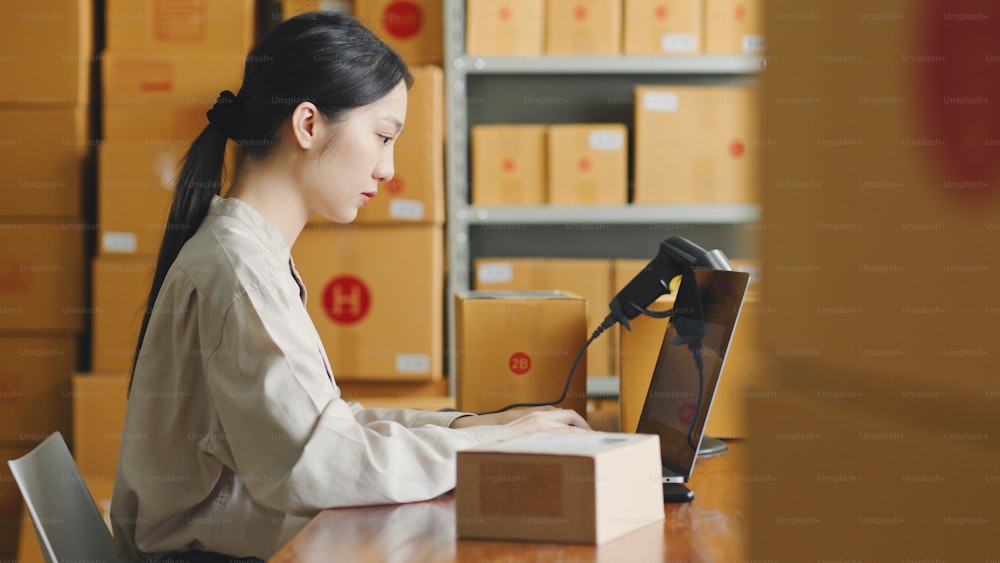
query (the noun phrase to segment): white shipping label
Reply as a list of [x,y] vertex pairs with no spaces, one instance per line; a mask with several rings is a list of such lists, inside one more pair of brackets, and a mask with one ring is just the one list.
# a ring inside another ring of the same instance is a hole
[[389,214],[392,218],[418,221],[424,219],[424,206],[423,202],[417,200],[403,199],[397,198],[391,200],[389,204]]
[[430,372],[430,360],[428,355],[424,354],[399,354],[396,358],[396,370],[400,373],[417,373],[421,374]]
[[646,110],[660,112],[674,112],[678,111],[679,99],[677,94],[673,92],[647,92],[643,99],[643,105]]
[[765,47],[765,36],[748,34],[743,36],[741,41],[742,49],[744,53],[754,54],[763,52]]
[[137,238],[134,233],[122,232],[107,232],[103,234],[101,243],[103,251],[122,253],[135,253],[137,246]]
[[661,36],[661,50],[666,53],[691,53],[697,51],[697,38],[695,34],[667,33]]
[[496,263],[482,264],[478,266],[476,273],[477,279],[477,283],[484,284],[509,283],[513,278],[513,271],[511,263],[507,262],[500,262]]
[[590,149],[595,151],[620,150],[624,148],[624,134],[619,131],[594,131],[589,134],[589,145]]

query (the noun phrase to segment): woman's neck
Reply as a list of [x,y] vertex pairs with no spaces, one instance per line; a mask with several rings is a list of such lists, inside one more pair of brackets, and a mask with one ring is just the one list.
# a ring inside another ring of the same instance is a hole
[[237,198],[251,206],[269,223],[281,233],[291,249],[308,220],[309,214],[304,199],[294,183],[292,174],[286,172],[279,156],[274,155],[263,163],[249,159],[245,159],[228,192],[227,197]]

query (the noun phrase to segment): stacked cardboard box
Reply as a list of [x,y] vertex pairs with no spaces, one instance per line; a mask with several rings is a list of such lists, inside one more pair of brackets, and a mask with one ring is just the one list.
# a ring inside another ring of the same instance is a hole
[[360,22],[373,31],[388,45],[401,55],[408,65],[413,66],[434,65],[441,66],[443,54],[443,0],[354,0],[354,15]]
[[[4,358],[0,373],[0,453],[3,460],[22,456],[55,430],[69,437],[71,429],[70,379],[78,364],[78,341],[85,328],[87,313],[83,202],[90,185],[87,179],[93,153],[90,131],[90,81],[93,52],[93,6],[91,0],[8,0],[0,5],[0,65],[3,69],[0,84],[0,357]],[[5,464],[0,469],[0,559],[7,560],[14,556],[22,500]]]

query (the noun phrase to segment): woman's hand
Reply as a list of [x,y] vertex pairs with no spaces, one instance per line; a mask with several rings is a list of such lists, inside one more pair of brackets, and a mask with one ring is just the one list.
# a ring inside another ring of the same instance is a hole
[[451,425],[452,428],[462,428],[480,425],[501,425],[505,426],[519,435],[537,432],[582,432],[590,430],[590,426],[575,410],[556,408],[547,406],[512,410],[499,413],[461,417],[454,420]]

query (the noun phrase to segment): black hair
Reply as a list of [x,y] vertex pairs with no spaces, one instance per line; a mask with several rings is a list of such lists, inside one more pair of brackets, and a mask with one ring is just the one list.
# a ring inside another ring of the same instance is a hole
[[167,273],[185,244],[197,230],[206,216],[213,197],[221,193],[227,139],[231,138],[239,147],[238,169],[246,158],[262,160],[276,147],[281,126],[301,102],[312,102],[331,123],[340,120],[347,111],[378,101],[403,81],[409,89],[414,79],[398,54],[352,17],[330,12],[313,12],[299,15],[280,23],[250,51],[245,62],[242,86],[235,97],[220,98],[219,104],[232,103],[236,108],[227,108],[228,122],[223,127],[214,118],[192,143],[183,159],[155,268],[150,291],[139,334],[129,381],[129,389],[154,306]]

